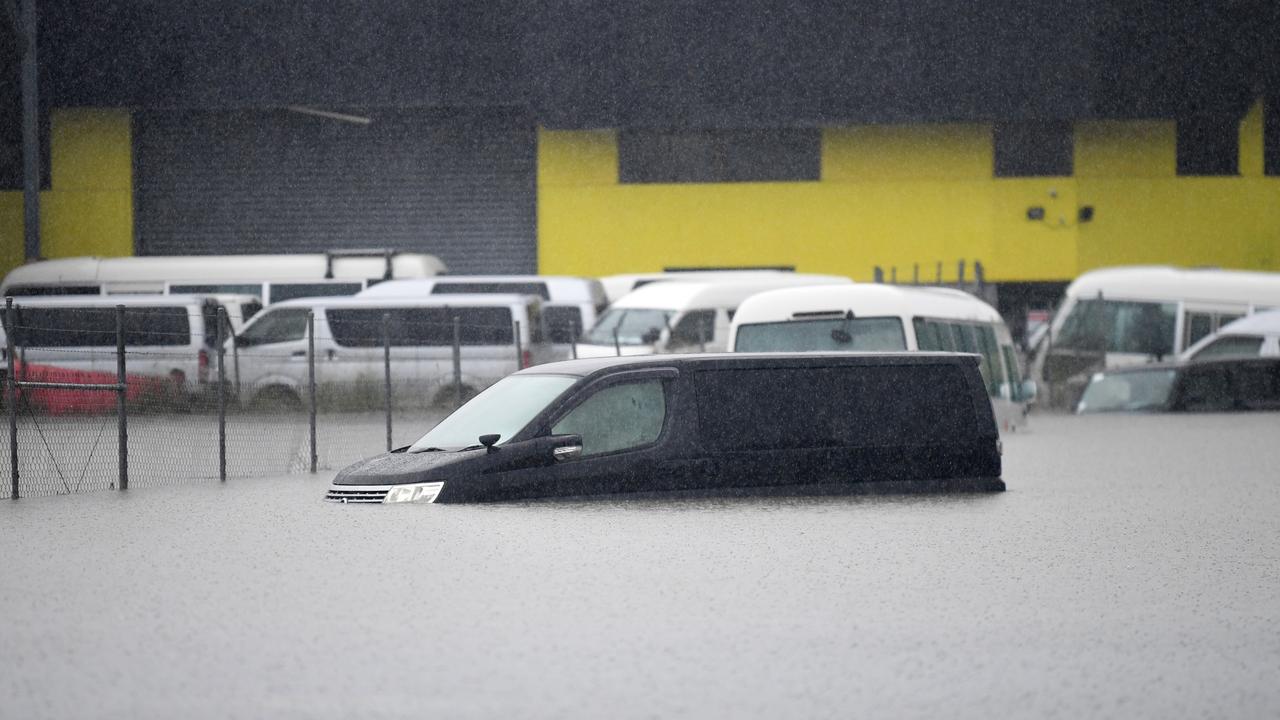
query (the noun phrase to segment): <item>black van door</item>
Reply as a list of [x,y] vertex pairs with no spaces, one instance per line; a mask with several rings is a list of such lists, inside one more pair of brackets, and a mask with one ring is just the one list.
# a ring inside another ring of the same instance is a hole
[[549,458],[533,467],[514,468],[499,473],[498,487],[501,494],[508,498],[612,494],[662,489],[672,477],[682,475],[686,469],[681,463],[672,461],[673,427],[677,413],[675,388],[677,372],[673,369],[660,368],[619,373],[585,387],[542,428],[534,442],[550,437],[577,436],[582,440],[580,453]]

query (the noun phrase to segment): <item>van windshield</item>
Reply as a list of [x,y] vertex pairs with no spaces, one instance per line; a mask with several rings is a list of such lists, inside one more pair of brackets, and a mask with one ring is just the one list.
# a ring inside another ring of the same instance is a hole
[[898,318],[831,318],[818,320],[789,321],[743,325],[738,328],[734,350],[738,352],[865,351],[905,351],[906,346],[902,323]]
[[1090,299],[1078,301],[1065,319],[1057,338],[1053,338],[1053,345],[1058,348],[1121,353],[1139,353],[1161,357],[1173,353],[1177,307],[1176,303],[1136,302]]
[[616,342],[621,345],[647,345],[646,336],[658,333],[669,327],[676,311],[644,308],[612,308],[604,313],[593,327],[584,337],[583,342],[587,344],[604,345],[612,345]]
[[454,450],[479,445],[479,436],[487,434],[500,434],[499,444],[504,444],[523,428],[552,401],[576,382],[578,377],[557,375],[512,375],[501,380],[483,391],[449,415],[410,447],[408,452],[423,452],[433,450]]

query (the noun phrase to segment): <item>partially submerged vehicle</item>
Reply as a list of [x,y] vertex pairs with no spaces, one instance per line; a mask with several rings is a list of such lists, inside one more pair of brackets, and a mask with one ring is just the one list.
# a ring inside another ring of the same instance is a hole
[[1280,273],[1147,266],[1107,268],[1084,273],[1068,286],[1062,304],[1051,325],[1049,337],[1038,350],[1034,370],[1047,387],[1052,405],[1068,408],[1074,405],[1089,378],[1097,371],[1176,358],[1195,343],[1233,321],[1253,312],[1280,307]]
[[549,364],[511,374],[470,400],[410,446],[364,460],[338,473],[325,499],[337,502],[483,502],[545,497],[677,492],[862,492],[1003,490],[999,436],[975,355],[945,353],[809,354],[748,354],[741,353],[582,359]]
[[1184,352],[1181,359],[1190,360],[1218,357],[1269,357],[1280,356],[1280,310],[1269,310],[1255,313],[1228,323],[1213,334],[1202,339]]
[[1001,430],[1015,430],[1024,423],[1029,403],[1035,399],[1035,384],[1024,379],[1010,333],[996,309],[972,295],[956,289],[875,284],[846,284],[778,289],[756,294],[743,302],[734,317],[729,334],[729,350],[739,352],[791,352],[940,351],[978,354],[979,366]]
[[1231,412],[1280,410],[1280,357],[1257,358],[1227,357],[1184,363],[1168,363],[1126,367],[1094,374],[1076,407],[1077,414],[1116,412]]

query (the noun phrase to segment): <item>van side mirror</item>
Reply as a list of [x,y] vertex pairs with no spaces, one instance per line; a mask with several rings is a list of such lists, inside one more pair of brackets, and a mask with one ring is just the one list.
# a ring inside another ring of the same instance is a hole
[[553,437],[552,457],[557,462],[561,462],[579,459],[583,450],[582,439],[580,435],[563,435]]
[[1034,380],[1027,379],[1022,382],[1019,387],[1019,399],[1031,403],[1036,400],[1038,393],[1038,387]]
[[485,448],[488,453],[496,452],[495,445],[497,443],[501,436],[500,434],[487,434],[479,436],[478,439],[481,445]]
[[643,334],[640,341],[644,344],[653,344],[659,341],[661,334],[660,328],[651,328]]

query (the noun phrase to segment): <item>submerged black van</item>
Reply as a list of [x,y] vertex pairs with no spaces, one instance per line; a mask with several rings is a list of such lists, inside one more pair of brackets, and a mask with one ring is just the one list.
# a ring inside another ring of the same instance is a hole
[[541,365],[509,375],[463,405],[411,446],[370,458],[344,469],[336,477],[325,499],[338,502],[479,502],[542,497],[683,491],[890,491],[1003,490],[998,432],[975,355],[918,352],[861,354],[748,354],[666,355],[585,359]]

